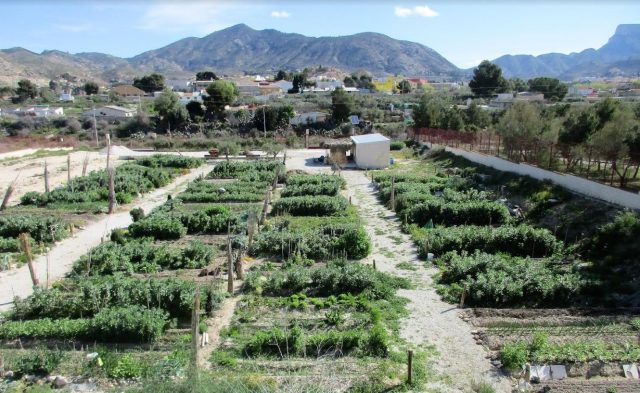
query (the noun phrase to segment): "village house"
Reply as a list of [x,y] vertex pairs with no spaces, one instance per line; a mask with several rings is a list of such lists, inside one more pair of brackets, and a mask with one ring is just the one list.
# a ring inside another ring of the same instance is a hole
[[137,112],[135,109],[131,109],[119,106],[110,105],[108,106],[104,106],[87,111],[82,114],[82,117],[87,118],[94,117],[107,120],[117,120],[133,118]]
[[147,94],[142,90],[134,86],[130,85],[118,85],[112,87],[110,91],[118,96],[124,98],[138,98]]
[[18,116],[24,116],[43,117],[43,118],[59,116],[64,116],[64,109],[61,107],[51,107],[48,105],[35,105],[27,107],[23,108],[17,108],[13,113]]

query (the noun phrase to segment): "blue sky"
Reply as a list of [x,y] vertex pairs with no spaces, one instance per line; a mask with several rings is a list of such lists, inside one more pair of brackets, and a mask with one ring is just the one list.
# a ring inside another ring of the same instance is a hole
[[567,53],[604,45],[619,23],[640,23],[640,2],[626,1],[609,2],[601,1],[441,1],[419,2],[376,0],[371,1],[335,0],[237,1],[79,0],[38,1],[28,0],[1,0],[0,49],[18,46],[37,52],[47,49],[55,49],[71,52],[101,52],[123,57],[129,57],[150,49],[161,47],[188,36],[202,37],[214,31],[242,22],[256,29],[270,28],[313,36],[332,36],[374,31],[396,38],[422,43],[434,49],[458,66],[465,68],[473,66],[483,59],[492,59],[504,54],[538,54],[550,52]]

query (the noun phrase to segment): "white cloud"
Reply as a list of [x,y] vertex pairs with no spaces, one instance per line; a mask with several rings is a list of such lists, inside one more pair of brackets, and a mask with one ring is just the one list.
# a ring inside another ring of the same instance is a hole
[[288,12],[286,11],[272,11],[270,15],[275,18],[288,18],[292,15]]
[[435,17],[440,14],[426,5],[422,6],[416,6],[412,8],[402,7],[397,5],[394,12],[396,16],[403,18],[414,16],[431,17]]
[[173,31],[196,31],[204,33],[210,32],[221,27],[216,21],[224,7],[219,4],[214,4],[203,2],[184,2],[166,3],[162,2],[149,7],[142,17],[137,27],[146,30]]
[[407,17],[413,14],[413,10],[409,8],[401,7],[397,6],[396,8],[395,6],[395,15],[399,17]]

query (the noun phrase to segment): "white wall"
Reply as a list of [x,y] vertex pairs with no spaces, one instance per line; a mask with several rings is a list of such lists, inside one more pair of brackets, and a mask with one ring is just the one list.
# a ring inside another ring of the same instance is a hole
[[640,195],[602,184],[579,177],[571,175],[553,172],[526,164],[520,164],[505,160],[497,157],[450,147],[445,147],[446,150],[459,156],[466,158],[471,161],[491,167],[503,171],[511,172],[523,175],[527,175],[540,180],[549,180],[572,191],[625,207],[633,209],[640,209]]
[[357,167],[363,169],[379,169],[389,167],[390,159],[390,141],[389,140],[385,141],[355,144],[355,162]]

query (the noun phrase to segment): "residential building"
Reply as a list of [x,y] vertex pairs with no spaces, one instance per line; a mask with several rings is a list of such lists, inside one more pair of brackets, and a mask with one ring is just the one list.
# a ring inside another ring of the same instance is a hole
[[95,116],[97,118],[109,120],[118,120],[132,118],[136,115],[137,111],[135,109],[131,109],[119,106],[110,105],[108,106],[104,106],[87,111],[82,114],[83,117],[87,118]]
[[17,108],[13,113],[18,116],[26,116],[41,117],[48,118],[46,117],[64,116],[64,109],[61,107],[51,107],[48,105],[36,105],[28,107],[22,108]]
[[328,113],[313,111],[315,112],[306,112],[294,115],[289,121],[289,124],[294,126],[311,124],[315,123],[324,122],[328,117]]
[[63,102],[74,102],[75,98],[74,97],[71,93],[64,92],[59,96],[58,101]]
[[121,97],[129,98],[134,97],[140,97],[145,95],[146,93],[142,90],[134,86],[130,85],[118,85],[112,87],[110,91]]
[[185,91],[183,92],[191,91],[193,88],[193,82],[189,80],[185,80],[167,79],[165,82],[165,86],[175,91]]

